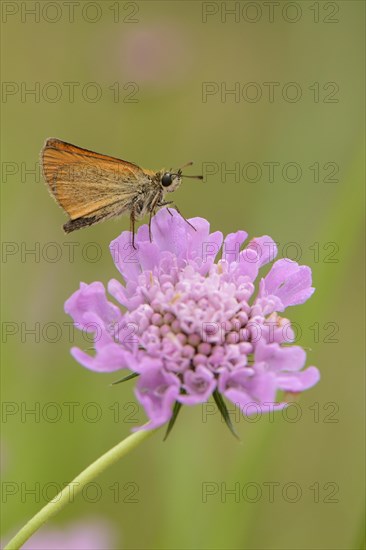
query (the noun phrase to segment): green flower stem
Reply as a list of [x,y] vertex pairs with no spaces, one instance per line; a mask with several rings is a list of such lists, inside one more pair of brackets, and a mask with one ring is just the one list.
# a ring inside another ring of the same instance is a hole
[[141,430],[132,434],[101,456],[84,470],[55,497],[42,508],[10,541],[4,548],[4,550],[19,550],[22,546],[44,523],[58,512],[70,502],[73,502],[75,496],[92,480],[131,451],[151,435],[158,430]]

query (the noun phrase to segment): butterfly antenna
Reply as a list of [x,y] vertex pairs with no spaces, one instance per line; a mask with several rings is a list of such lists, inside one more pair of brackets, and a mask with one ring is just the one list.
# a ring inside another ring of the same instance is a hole
[[182,170],[187,167],[193,165],[193,161],[190,161],[184,165],[180,168],[178,169],[176,174],[172,174],[172,175],[176,175],[180,177],[190,178],[193,179],[197,179],[202,180],[204,176],[200,175],[188,175],[182,174]]
[[183,170],[185,168],[189,166],[192,166],[193,165],[193,161],[190,161],[188,162],[177,170],[179,172]]
[[180,172],[180,177],[195,179],[203,180],[203,176],[201,175],[185,175],[181,173]]

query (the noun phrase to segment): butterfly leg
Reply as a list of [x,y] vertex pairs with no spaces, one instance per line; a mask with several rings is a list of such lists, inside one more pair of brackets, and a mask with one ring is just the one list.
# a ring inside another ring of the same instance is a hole
[[153,209],[151,211],[150,209],[149,224],[148,222],[149,238],[149,239],[152,244],[152,236],[151,225],[152,217],[154,214],[155,213]]
[[135,250],[136,249],[135,242],[135,213],[134,209],[131,210],[130,219],[130,230],[132,234],[132,246]]
[[[196,231],[198,230],[182,215],[182,214],[176,204],[173,204],[174,207],[180,216],[184,219],[186,223]],[[169,203],[164,203],[163,205],[167,204],[171,204],[174,202],[172,201],[167,202]],[[167,209],[168,211],[173,217],[173,215],[170,211],[168,207]]]
[[[162,201],[157,204],[157,208],[158,206],[159,208],[165,206],[172,204],[173,204],[173,201]],[[169,211],[169,208],[166,209]]]
[[[159,202],[158,207],[161,207],[173,204],[173,201],[165,201],[160,203]],[[167,208],[168,213],[173,217],[173,215],[169,208]]]

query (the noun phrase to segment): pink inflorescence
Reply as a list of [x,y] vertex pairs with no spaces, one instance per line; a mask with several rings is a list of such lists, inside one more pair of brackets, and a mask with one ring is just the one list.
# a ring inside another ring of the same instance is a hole
[[[316,384],[319,379],[318,369],[312,366],[305,369],[306,353],[301,347],[288,344],[294,341],[294,333],[289,321],[279,315],[286,307],[303,303],[313,294],[311,269],[288,259],[282,259],[275,262],[266,276],[260,279],[257,292],[254,285],[260,268],[274,259],[277,253],[275,242],[268,236],[253,239],[245,249],[241,248],[248,235],[243,231],[230,234],[224,239],[220,232],[210,233],[208,220],[200,218],[189,219],[196,232],[173,210],[161,209],[152,220],[153,243],[149,241],[148,225],[140,226],[135,239],[136,250],[131,246],[131,232],[124,232],[109,245],[114,261],[125,281],[125,285],[115,279],[109,280],[108,291],[125,310],[107,300],[105,289],[102,283],[81,284],[79,289],[65,302],[65,311],[72,316],[78,329],[94,334],[95,356],[90,355],[78,348],[72,348],[72,354],[77,361],[91,370],[106,372],[127,368],[139,374],[135,391],[150,420],[148,428],[158,427],[171,419],[175,403],[190,405],[206,402],[212,394],[224,396],[245,411],[254,411],[248,405],[253,404],[263,412],[286,407],[286,401],[276,402],[278,391],[296,394]],[[215,259],[221,249],[222,257],[216,264]]]

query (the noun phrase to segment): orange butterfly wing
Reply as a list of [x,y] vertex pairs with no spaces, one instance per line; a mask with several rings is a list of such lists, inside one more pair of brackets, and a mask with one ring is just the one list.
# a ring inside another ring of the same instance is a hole
[[[117,158],[101,154],[81,148],[54,138],[50,138],[46,142],[41,153],[41,160],[44,176],[51,193],[58,203],[68,214],[71,220],[75,220],[85,217],[89,217],[90,222],[84,225],[90,225],[102,219],[106,219],[119,214],[128,209],[131,201],[136,194],[136,185],[150,181],[148,177],[152,172],[143,170],[134,164]],[[73,228],[83,227],[82,222]]]

